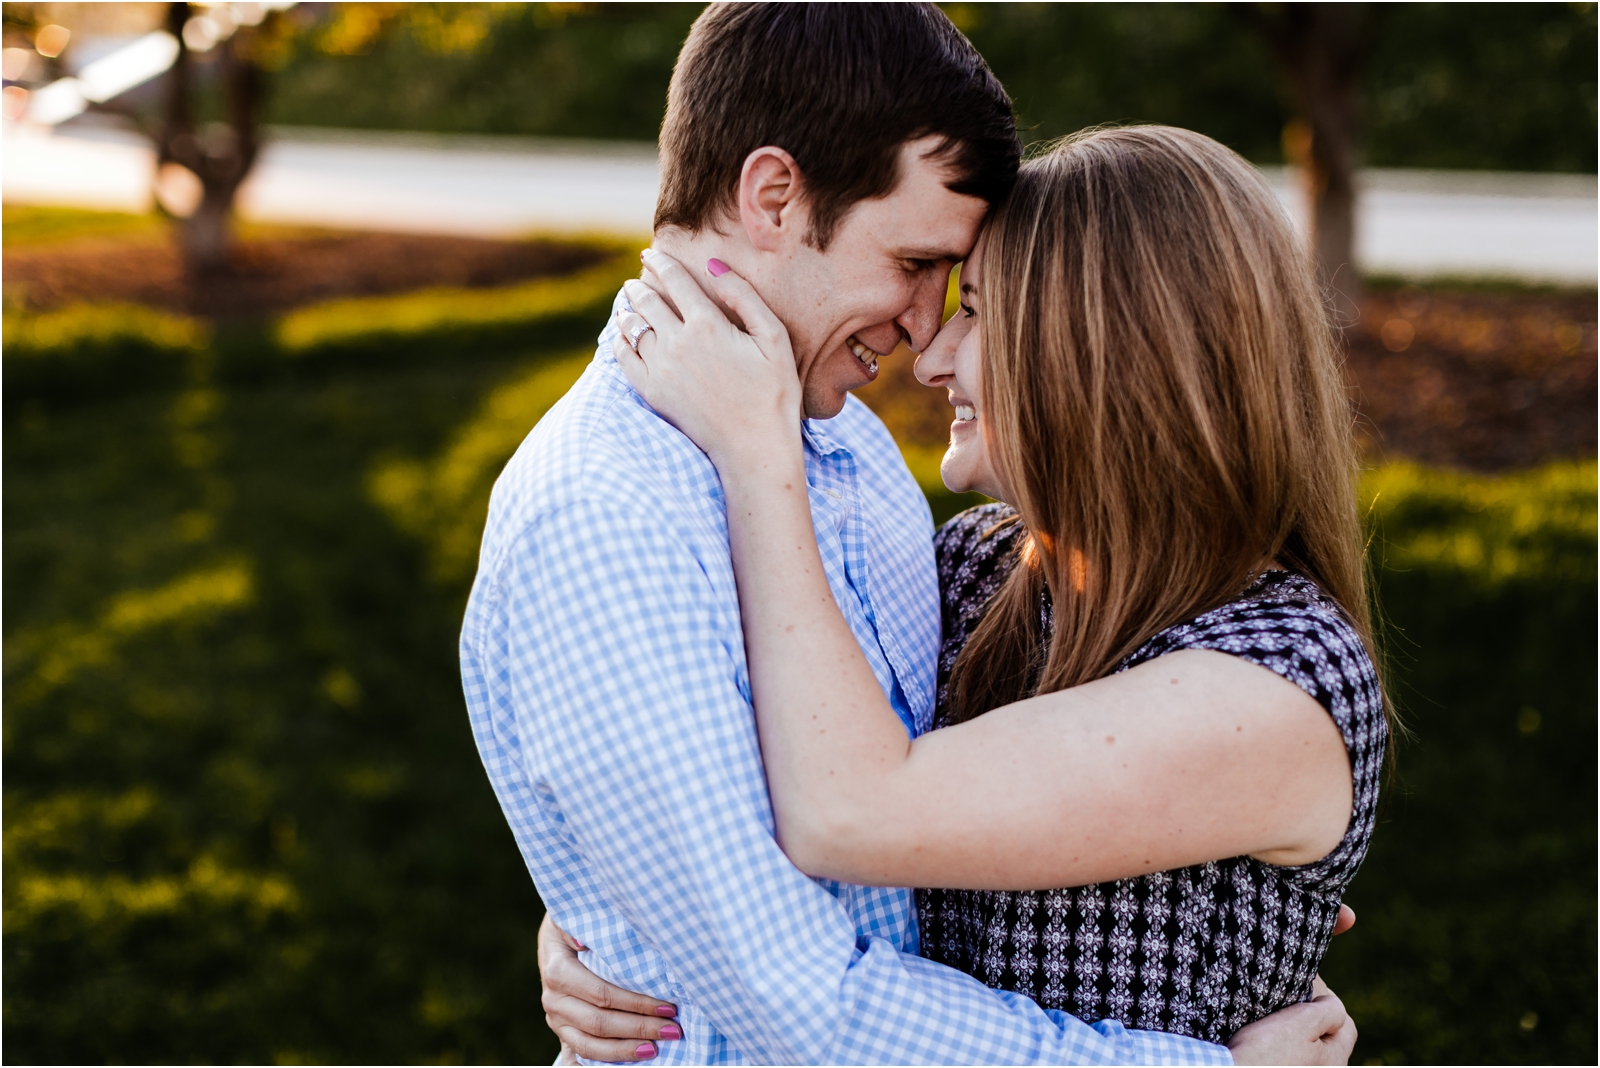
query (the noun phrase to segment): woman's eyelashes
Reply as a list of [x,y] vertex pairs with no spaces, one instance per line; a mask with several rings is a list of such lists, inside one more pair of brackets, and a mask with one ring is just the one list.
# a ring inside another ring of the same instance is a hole
[[962,303],[958,306],[967,318],[973,318],[976,314],[975,309],[966,303]]

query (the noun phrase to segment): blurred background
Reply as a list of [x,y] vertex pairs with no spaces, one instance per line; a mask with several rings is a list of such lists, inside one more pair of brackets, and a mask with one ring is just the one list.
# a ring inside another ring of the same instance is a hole
[[[557,1050],[541,1019],[534,939],[542,909],[476,758],[458,685],[455,641],[492,480],[523,436],[584,367],[614,292],[649,234],[665,86],[697,4],[4,4],[4,1037],[10,1062],[544,1062]],[[1210,133],[1258,164],[1296,215],[1332,282],[1365,449],[1363,496],[1393,689],[1410,728],[1371,856],[1349,896],[1360,923],[1334,943],[1324,970],[1361,1027],[1354,1063],[1592,1063],[1596,1058],[1596,21],[1595,4],[946,4],[1010,90],[1030,142],[1104,122],[1163,121]],[[948,405],[912,380],[903,350],[863,396],[890,424],[941,519],[968,503],[938,484]]]

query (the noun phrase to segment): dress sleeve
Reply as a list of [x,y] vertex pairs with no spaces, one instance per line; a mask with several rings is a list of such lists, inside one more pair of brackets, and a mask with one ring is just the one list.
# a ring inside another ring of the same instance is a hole
[[1181,649],[1208,649],[1234,655],[1263,667],[1294,683],[1319,702],[1335,721],[1353,758],[1377,746],[1381,749],[1387,740],[1377,676],[1370,655],[1356,630],[1333,605],[1320,598],[1246,599],[1220,608],[1160,634],[1141,650],[1135,663]]

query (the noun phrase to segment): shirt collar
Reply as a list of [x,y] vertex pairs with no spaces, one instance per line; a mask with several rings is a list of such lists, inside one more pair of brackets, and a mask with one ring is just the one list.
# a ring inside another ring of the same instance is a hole
[[802,422],[802,433],[817,455],[824,456],[836,453],[843,453],[846,457],[850,456],[849,448],[834,438],[826,428],[830,420],[807,419]]

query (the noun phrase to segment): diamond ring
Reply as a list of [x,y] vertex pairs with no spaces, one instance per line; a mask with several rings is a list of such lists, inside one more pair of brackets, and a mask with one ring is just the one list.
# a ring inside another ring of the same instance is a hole
[[653,328],[649,323],[642,323],[633,327],[627,332],[627,336],[630,346],[637,351],[640,340],[646,332],[650,332]]

